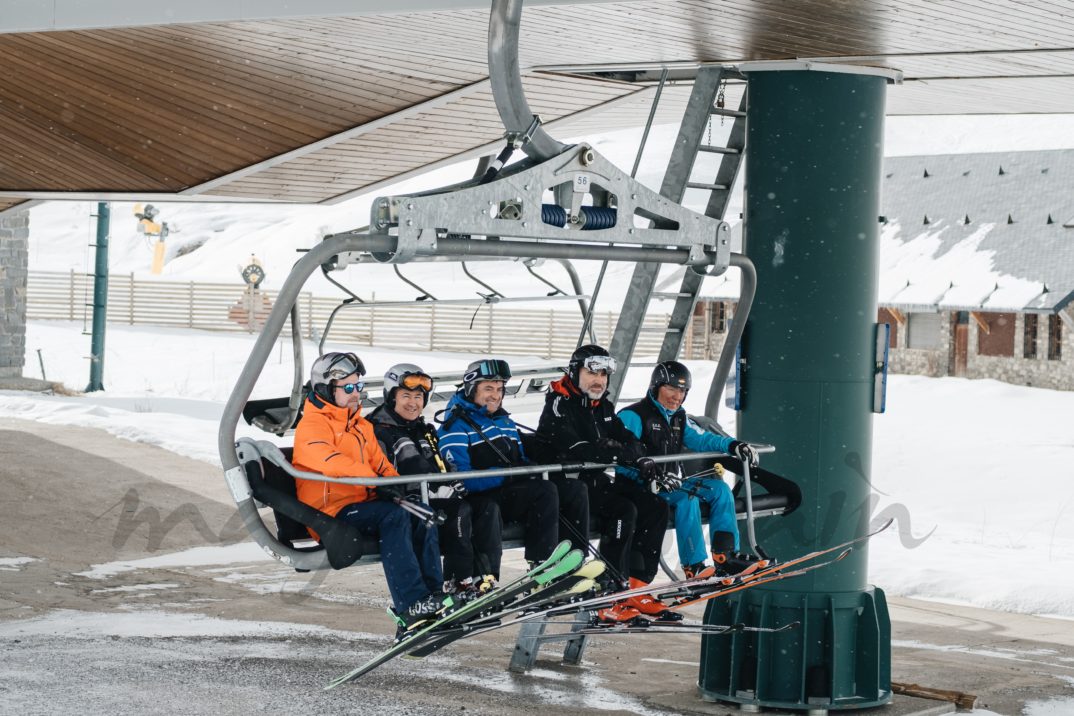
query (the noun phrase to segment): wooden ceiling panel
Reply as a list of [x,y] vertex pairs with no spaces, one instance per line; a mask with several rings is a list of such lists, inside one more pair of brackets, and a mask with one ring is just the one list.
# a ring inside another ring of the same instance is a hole
[[[0,35],[0,51],[6,71],[0,78],[0,134],[8,150],[0,157],[0,192],[177,192],[308,201],[340,196],[496,141],[502,131],[486,90],[488,11],[482,8],[340,17],[174,25]],[[891,114],[1073,112],[1074,14],[1054,0],[640,0],[636,1],[527,7],[523,12],[520,57],[522,67],[585,67],[815,58],[902,69],[908,81],[888,94]],[[575,79],[527,79],[532,107],[567,132],[584,133],[644,122],[653,90]],[[676,122],[689,89],[669,86],[656,121]]]
[[[484,146],[499,141],[504,131],[495,107],[491,91],[483,87],[452,102],[327,147],[217,186],[208,193],[221,197],[252,196],[262,199],[307,202],[326,201],[340,195],[339,186],[346,186],[350,191],[387,182],[412,173],[429,163],[467,156]],[[523,80],[531,109],[550,123],[607,102],[611,102],[647,90],[624,83],[579,78],[532,75]]]

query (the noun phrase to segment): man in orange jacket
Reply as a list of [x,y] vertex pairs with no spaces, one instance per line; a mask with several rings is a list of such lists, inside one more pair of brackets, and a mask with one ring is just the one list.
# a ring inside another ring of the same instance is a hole
[[[433,617],[452,602],[441,593],[443,578],[436,529],[430,528],[396,503],[404,497],[403,485],[385,485],[372,488],[356,485],[296,479],[298,500],[356,526],[362,533],[379,539],[382,565],[393,602],[392,613],[399,627],[398,636]],[[293,463],[296,468],[333,477],[398,477],[397,472],[379,447],[371,423],[361,417],[360,410],[365,367],[354,353],[328,353],[314,361],[311,374],[311,390],[305,402],[303,416],[296,428]]]

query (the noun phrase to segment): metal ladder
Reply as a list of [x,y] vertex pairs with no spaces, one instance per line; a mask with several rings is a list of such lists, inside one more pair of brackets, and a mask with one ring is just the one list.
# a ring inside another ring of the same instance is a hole
[[[722,83],[729,75],[740,76],[723,67],[705,67],[698,73],[660,191],[661,195],[680,204],[687,188],[708,190],[709,196],[705,213],[712,218],[723,219],[735,181],[739,172],[745,144],[746,94],[737,111],[716,107],[715,102]],[[687,269],[677,293],[661,293],[654,290],[660,264],[638,263],[635,269],[625,303],[617,324],[610,348],[611,355],[632,357],[639,336],[642,331],[647,306],[652,299],[675,301],[659,355],[659,361],[674,359],[679,354],[704,276]],[[540,646],[545,640],[545,622],[532,622],[521,625],[509,668],[513,672],[524,673],[535,664]],[[702,152],[721,154],[722,159],[712,184],[690,181],[697,154]],[[725,147],[701,143],[712,115],[732,117],[734,121]],[[565,640],[563,664],[580,664],[589,640],[584,634]],[[609,392],[613,401],[618,397],[625,371],[615,371],[610,378]],[[589,620],[590,612],[576,614],[571,631],[583,628]],[[628,362],[631,367],[652,367],[652,363]]]
[[[659,194],[680,204],[687,189],[698,189],[710,192],[705,214],[710,217],[723,220],[744,156],[747,95],[744,93],[738,110],[715,106],[722,84],[729,77],[740,78],[735,71],[723,67],[702,67],[697,74]],[[643,325],[650,300],[675,300],[658,357],[659,362],[678,358],[695,307],[704,276],[689,269],[685,271],[679,291],[672,293],[656,292],[655,286],[661,265],[652,263],[638,263],[634,271],[624,307],[619,317],[610,347],[612,356],[627,359],[628,367],[651,367],[656,364],[633,361],[633,356],[640,333],[651,329]],[[702,143],[710,119],[713,115],[734,118],[725,147]],[[711,183],[691,180],[698,153],[716,153],[722,156],[715,178]],[[609,386],[610,398],[618,400],[626,370],[612,373]]]

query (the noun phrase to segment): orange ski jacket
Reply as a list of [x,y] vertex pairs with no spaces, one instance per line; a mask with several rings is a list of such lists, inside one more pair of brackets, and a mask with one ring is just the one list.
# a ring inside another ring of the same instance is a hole
[[[358,413],[348,418],[348,410],[329,404],[312,394],[307,397],[302,418],[296,428],[293,463],[297,469],[333,477],[396,477],[398,473],[383,453],[375,436],[372,424]],[[304,503],[334,517],[345,505],[375,500],[375,495],[372,489],[363,486],[323,482],[296,478],[297,498]]]

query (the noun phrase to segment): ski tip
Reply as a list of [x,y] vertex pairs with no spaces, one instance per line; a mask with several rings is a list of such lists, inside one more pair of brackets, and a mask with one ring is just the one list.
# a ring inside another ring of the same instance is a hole
[[871,530],[870,534],[875,535],[880,533],[886,530],[895,522],[895,518],[891,517],[877,527]]

